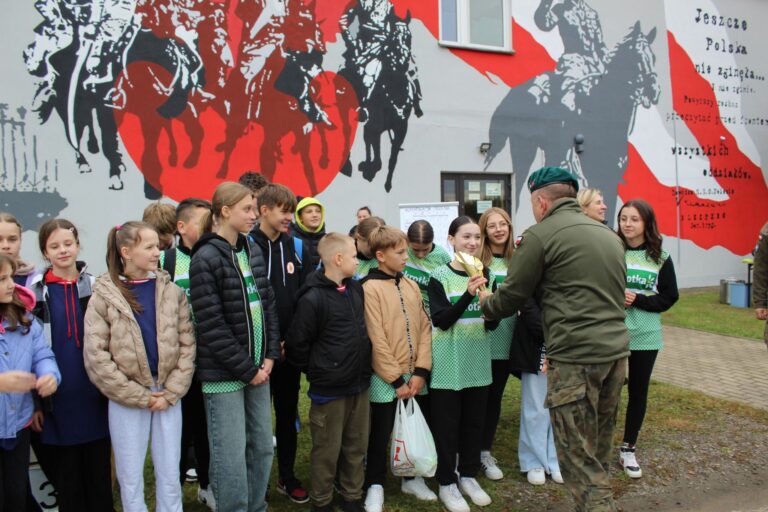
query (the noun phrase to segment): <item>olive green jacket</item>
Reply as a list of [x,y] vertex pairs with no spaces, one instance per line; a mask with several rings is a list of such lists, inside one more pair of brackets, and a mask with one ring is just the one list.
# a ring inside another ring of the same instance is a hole
[[[760,240],[754,256],[753,279],[753,306],[756,308],[768,308],[768,224],[761,229]],[[765,332],[768,333],[768,328]]]
[[520,246],[513,253],[506,278],[496,292],[483,303],[482,310],[487,319],[498,319],[516,314],[528,297],[534,296],[541,307],[547,358],[565,363],[596,364],[613,361],[629,355],[627,329],[625,325],[624,291],[626,284],[626,271],[624,249],[618,236],[604,225],[588,218],[581,211],[575,199],[557,200],[541,221],[524,232]]

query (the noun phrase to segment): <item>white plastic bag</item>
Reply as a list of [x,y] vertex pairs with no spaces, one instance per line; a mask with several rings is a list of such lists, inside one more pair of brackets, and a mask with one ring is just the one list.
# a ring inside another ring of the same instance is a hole
[[415,399],[409,399],[407,405],[400,398],[398,401],[394,427],[392,432],[390,461],[393,475],[403,477],[433,477],[436,471],[437,463],[437,455],[433,437],[424,417]]

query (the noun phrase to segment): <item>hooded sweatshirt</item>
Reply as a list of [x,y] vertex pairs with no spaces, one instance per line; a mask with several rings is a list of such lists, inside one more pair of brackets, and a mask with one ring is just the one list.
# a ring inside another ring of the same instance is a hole
[[38,300],[34,313],[42,321],[46,330],[62,376],[62,383],[51,398],[52,406],[46,413],[41,436],[44,443],[54,445],[75,445],[103,439],[109,435],[107,416],[107,400],[91,382],[85,370],[83,353],[84,315],[91,293],[93,278],[87,271],[84,262],[77,262],[79,276],[77,280],[70,281],[57,276],[51,268],[35,276],[32,282],[32,288]]
[[[323,204],[314,198],[310,197],[304,197],[298,204],[295,216],[295,222],[290,225],[294,236],[302,240],[303,246],[307,247],[309,254],[309,261],[304,261],[304,265],[308,266],[312,269],[316,269],[320,262],[320,258],[317,247],[321,238],[326,234],[325,225],[325,210]],[[311,205],[318,205],[321,211],[321,224],[317,229],[311,230],[301,223],[300,216],[301,209]]]
[[275,241],[270,240],[257,225],[251,233],[252,240],[260,248],[265,260],[267,277],[274,292],[280,329],[280,339],[284,340],[294,313],[294,306],[297,292],[303,284],[307,275],[315,268],[299,262],[309,261],[310,257],[307,246],[302,247],[303,255],[297,256],[293,236],[281,232]]
[[345,279],[340,287],[326,276],[321,269],[311,273],[299,294],[296,313],[285,341],[286,358],[290,363],[306,372],[310,394],[326,397],[335,397],[355,395],[369,388],[372,374],[371,361],[371,342],[368,336],[364,316],[365,307],[362,287],[360,283],[351,279]]

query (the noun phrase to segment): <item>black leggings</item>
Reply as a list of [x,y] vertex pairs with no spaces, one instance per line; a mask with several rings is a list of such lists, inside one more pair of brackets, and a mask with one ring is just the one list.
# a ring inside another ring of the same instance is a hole
[[636,443],[646,412],[648,392],[652,372],[659,350],[638,350],[631,352],[628,362],[629,369],[628,376],[628,399],[625,423],[625,428],[623,441],[631,445]]
[[491,451],[500,417],[503,396],[508,380],[510,373],[508,360],[492,360],[492,382],[489,388],[482,439],[481,449],[485,451]]
[[[372,485],[384,485],[389,459],[389,453],[387,449],[394,424],[398,402],[395,400],[388,403],[371,403],[371,424],[367,454],[366,471],[366,477],[364,486],[365,490]],[[420,395],[415,398],[429,426],[430,411],[429,395]]]
[[184,485],[187,470],[192,467],[189,455],[190,448],[194,448],[194,461],[200,488],[207,489],[209,485],[209,471],[210,455],[207,431],[207,427],[201,383],[197,380],[193,380],[187,393],[182,399],[182,424],[180,470],[180,482]]
[[29,485],[28,474],[30,455],[30,428],[25,428],[18,432],[16,446],[8,450],[0,448],[0,512],[17,512],[25,510]]

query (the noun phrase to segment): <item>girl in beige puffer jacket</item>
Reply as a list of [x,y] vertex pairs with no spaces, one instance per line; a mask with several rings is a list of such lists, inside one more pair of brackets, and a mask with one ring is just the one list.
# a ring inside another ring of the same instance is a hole
[[107,252],[108,272],[97,278],[85,316],[84,357],[86,370],[92,382],[109,400],[108,416],[123,510],[127,512],[146,511],[143,480],[144,459],[150,436],[152,440],[151,452],[156,478],[156,500],[158,512],[183,512],[179,468],[182,419],[180,400],[189,389],[194,369],[195,347],[193,328],[184,292],[171,282],[167,272],[157,269],[160,254],[158,233],[146,223],[130,222],[111,230],[108,236]]

